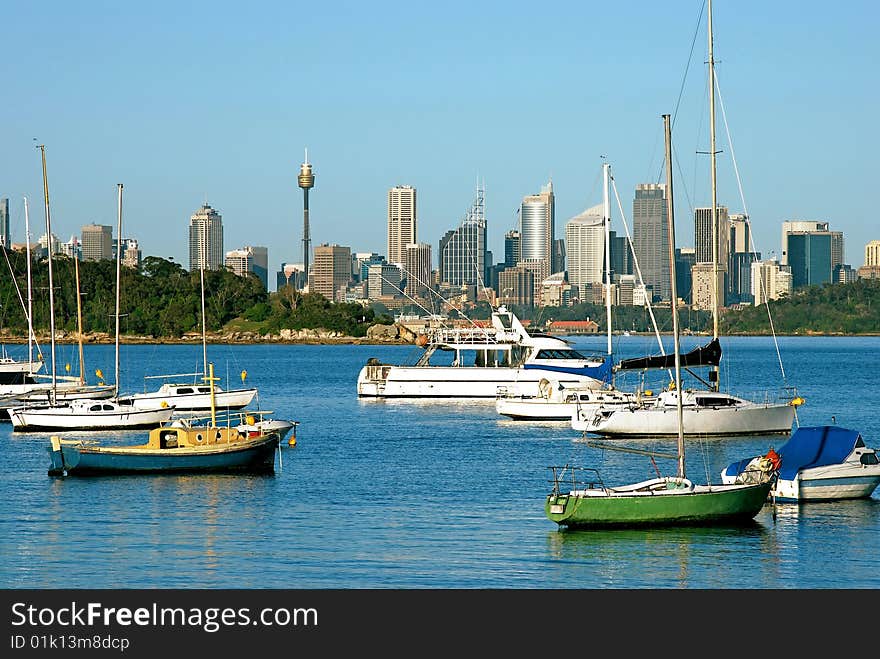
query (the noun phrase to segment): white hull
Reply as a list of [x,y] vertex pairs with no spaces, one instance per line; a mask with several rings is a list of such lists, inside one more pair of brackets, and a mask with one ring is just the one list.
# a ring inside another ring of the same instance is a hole
[[581,414],[586,418],[591,417],[600,408],[605,408],[637,404],[640,399],[638,394],[614,390],[566,391],[555,390],[548,396],[527,397],[523,396],[501,396],[496,401],[496,412],[513,420],[528,421],[560,421],[571,422],[575,415]]
[[[133,395],[126,397],[136,409],[145,409],[154,408],[163,402],[179,411],[206,411],[211,409],[211,397],[210,393],[195,392],[191,393],[176,393],[172,391],[160,391]],[[246,389],[248,390],[216,391],[214,395],[216,409],[241,409],[249,405],[256,395],[257,389]]]
[[[702,436],[786,434],[791,432],[795,410],[794,406],[786,404],[762,404],[753,403],[743,406],[716,408],[683,408],[683,435],[698,435]],[[656,407],[631,409],[623,407],[614,410],[612,414],[604,418],[598,418],[598,413],[582,418],[572,417],[572,429],[608,436],[663,436],[674,437],[678,435],[678,415],[675,407]]]
[[485,399],[494,401],[503,389],[534,396],[540,395],[539,382],[543,379],[553,378],[567,387],[601,388],[603,383],[589,377],[536,368],[481,367],[471,366],[397,366],[389,365],[373,366],[369,365],[362,368],[358,377],[357,386],[358,396],[368,398],[392,398]]
[[880,468],[868,469],[860,465],[840,465],[800,471],[796,480],[778,480],[771,494],[779,501],[786,502],[809,501],[827,501],[831,500],[869,498],[880,483]]
[[42,408],[17,408],[9,410],[9,416],[15,431],[33,430],[111,430],[133,428],[157,427],[170,420],[174,408],[165,408],[145,410],[123,409],[111,402],[93,401],[85,405],[57,406]]

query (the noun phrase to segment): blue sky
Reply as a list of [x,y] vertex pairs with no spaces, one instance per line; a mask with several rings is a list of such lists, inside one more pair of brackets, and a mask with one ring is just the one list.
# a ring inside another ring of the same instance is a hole
[[[405,184],[418,188],[418,239],[433,245],[466,215],[479,180],[484,183],[490,246],[497,260],[503,257],[503,234],[515,226],[518,203],[552,179],[557,201],[556,237],[563,237],[565,220],[601,201],[601,156],[608,156],[629,228],[635,184],[662,181],[663,113],[674,114],[676,226],[678,245],[693,245],[692,207],[710,204],[708,151],[706,24],[703,0],[592,2],[260,2],[6,2],[0,10],[3,26],[0,195],[10,199],[13,241],[24,236],[23,194],[28,197],[33,238],[45,232],[38,142],[46,145],[53,232],[65,241],[88,222],[116,225],[116,183],[124,183],[123,234],[139,239],[144,255],[172,256],[186,267],[188,218],[206,200],[223,215],[226,250],[250,244],[268,246],[271,273],[283,262],[301,262],[302,196],[295,179],[306,147],[317,179],[310,198],[312,244],[338,243],[359,251],[386,253],[386,193],[391,186]],[[846,260],[855,267],[863,264],[864,244],[880,235],[873,191],[878,176],[878,10],[874,2],[713,1],[717,73],[732,140],[731,150],[720,108],[717,112],[719,204],[743,211],[732,162],[734,153],[759,252],[779,251],[781,221],[788,219],[822,220],[846,234]],[[613,228],[622,233],[618,208],[612,203]]]

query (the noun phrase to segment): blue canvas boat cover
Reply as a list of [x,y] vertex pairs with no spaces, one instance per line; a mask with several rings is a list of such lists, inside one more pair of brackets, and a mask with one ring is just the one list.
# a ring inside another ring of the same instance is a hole
[[860,438],[859,432],[836,426],[799,427],[787,442],[778,451],[782,458],[779,478],[785,480],[793,480],[801,469],[841,463],[852,452]]

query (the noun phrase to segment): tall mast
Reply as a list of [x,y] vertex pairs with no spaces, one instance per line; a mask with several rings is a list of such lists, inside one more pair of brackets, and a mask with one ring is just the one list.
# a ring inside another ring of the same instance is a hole
[[28,358],[29,364],[33,362],[34,333],[33,326],[32,299],[31,251],[30,250],[30,239],[29,222],[28,203],[26,195],[24,201],[25,225],[26,252],[27,264],[27,277],[28,301],[27,305],[28,327]]
[[118,396],[119,392],[120,378],[120,359],[119,355],[120,341],[120,291],[121,269],[122,247],[122,234],[121,230],[122,222],[122,198],[123,184],[117,184],[118,193],[117,226],[117,252],[116,275],[116,296],[115,319],[115,380],[114,395]]
[[678,426],[678,477],[685,478],[682,396],[680,362],[678,303],[676,282],[675,257],[674,209],[673,198],[672,157],[670,114],[664,114],[665,145],[667,200],[667,222],[669,238],[669,250],[673,331],[675,374],[675,383],[677,404]]
[[[715,87],[712,16],[712,1],[708,0],[708,48],[709,82],[710,134],[711,184],[712,205],[711,210],[712,232],[712,288],[713,339],[717,340],[719,336],[719,294],[718,281],[719,233],[717,203],[715,113]],[[719,367],[716,363],[710,373],[710,382],[712,390],[719,391]]]
[[52,385],[51,390],[50,403],[54,404],[55,400],[57,383],[56,372],[56,352],[54,306],[54,297],[52,240],[49,199],[45,151],[45,146],[41,144],[37,146],[41,151],[44,194],[44,203],[48,245],[48,278],[50,313],[51,360],[52,370]]
[[79,260],[78,255],[74,252],[75,277],[76,289],[77,311],[78,343],[79,373],[79,381],[80,385],[85,385],[84,364],[83,333],[82,312],[79,269]]
[[605,288],[606,310],[607,338],[607,351],[610,356],[612,353],[611,302],[611,289],[610,272],[611,268],[610,259],[610,210],[609,191],[610,165],[607,163],[603,163],[603,181],[604,185],[603,196],[603,206],[605,241]]
[[202,223],[202,236],[201,245],[200,268],[201,307],[202,325],[203,363],[203,373],[207,376],[208,372],[206,336],[205,299],[204,269],[207,250],[207,216]]

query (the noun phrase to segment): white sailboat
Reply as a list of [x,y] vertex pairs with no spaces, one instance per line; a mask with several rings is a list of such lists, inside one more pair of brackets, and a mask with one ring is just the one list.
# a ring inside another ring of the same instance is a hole
[[[596,410],[592,415],[572,418],[572,429],[612,437],[635,436],[673,436],[677,433],[676,410],[680,403],[684,411],[684,435],[712,435],[716,436],[790,434],[795,417],[796,407],[804,402],[798,396],[758,402],[739,397],[719,390],[720,343],[718,343],[718,359],[710,367],[708,387],[704,389],[687,389],[679,397],[679,387],[673,387],[663,392],[652,402],[634,407]],[[713,275],[712,315],[713,321],[713,342],[719,342],[720,293],[718,289],[718,213],[716,183],[715,108],[715,79],[711,1],[708,10],[708,49],[712,217]],[[644,363],[644,368],[668,368],[668,359],[648,358]]]
[[[170,420],[174,407],[158,402],[152,407],[140,409],[113,397],[103,400],[76,398],[66,401],[52,401],[44,405],[27,405],[10,409],[9,417],[15,431],[72,430],[110,430],[158,427]],[[119,315],[121,248],[122,184],[118,184],[117,258],[116,325],[115,361],[116,365],[116,384],[112,387],[113,393],[118,392],[119,380]],[[80,359],[82,371],[82,343],[80,338]],[[80,324],[80,337],[82,333]]]

